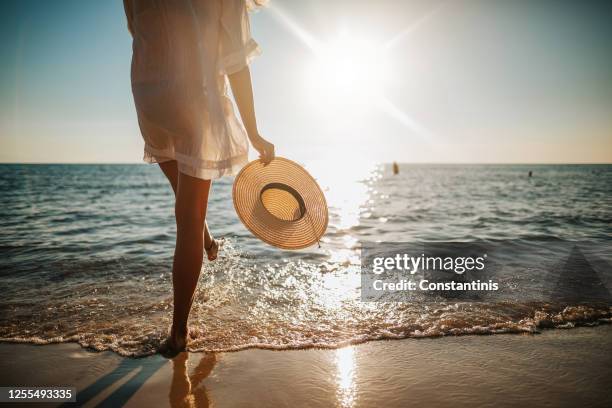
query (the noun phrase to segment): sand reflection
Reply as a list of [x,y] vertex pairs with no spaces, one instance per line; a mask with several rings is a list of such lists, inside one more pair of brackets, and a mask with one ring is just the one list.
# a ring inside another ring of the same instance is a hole
[[185,351],[177,356],[172,360],[173,368],[173,374],[169,397],[170,404],[173,408],[184,407],[209,407],[210,403],[206,389],[202,382],[211,372],[216,362],[216,355],[211,353],[202,354],[198,365],[189,376],[188,358],[189,354]]
[[339,406],[344,407],[352,407],[354,403],[356,391],[355,376],[355,366],[354,347],[349,347],[341,348],[336,350],[337,380],[337,389]]

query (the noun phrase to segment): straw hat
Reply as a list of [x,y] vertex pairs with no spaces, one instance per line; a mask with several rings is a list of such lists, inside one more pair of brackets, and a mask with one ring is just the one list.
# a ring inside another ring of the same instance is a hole
[[265,166],[260,160],[253,161],[246,165],[236,177],[233,186],[233,200],[235,209],[243,224],[256,236],[268,244],[284,249],[302,249],[317,243],[326,230],[328,223],[328,210],[325,198],[319,186],[309,173],[296,163],[285,158],[277,157]]

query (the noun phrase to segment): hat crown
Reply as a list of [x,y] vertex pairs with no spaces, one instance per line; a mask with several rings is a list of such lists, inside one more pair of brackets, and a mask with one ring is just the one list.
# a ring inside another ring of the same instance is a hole
[[300,194],[295,189],[288,185],[282,183],[274,182],[268,184],[263,187],[260,194],[260,198],[265,209],[273,216],[284,221],[297,221],[305,215],[306,209],[304,201]]

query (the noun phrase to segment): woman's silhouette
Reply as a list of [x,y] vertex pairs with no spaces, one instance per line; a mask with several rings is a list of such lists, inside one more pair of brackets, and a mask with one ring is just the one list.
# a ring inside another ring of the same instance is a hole
[[[251,37],[246,0],[124,0],[129,30],[133,38],[133,52],[131,72],[132,89],[140,128],[145,143],[144,160],[151,163],[157,163],[169,181],[175,194],[175,211],[177,234],[173,266],[174,311],[171,332],[163,347],[164,351],[175,353],[186,348],[188,329],[187,322],[202,264],[204,248],[210,261],[217,257],[218,245],[206,225],[207,202],[212,179],[234,174],[247,162],[248,140],[259,153],[262,160],[267,163],[274,158],[274,146],[259,135],[255,115],[250,72],[248,66],[250,59],[259,52],[259,47]],[[227,92],[228,80],[242,119],[242,125],[237,119]]]

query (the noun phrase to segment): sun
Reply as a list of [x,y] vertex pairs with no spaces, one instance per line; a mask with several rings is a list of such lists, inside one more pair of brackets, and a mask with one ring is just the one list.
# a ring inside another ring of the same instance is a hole
[[329,41],[317,44],[311,62],[306,66],[307,86],[308,90],[315,103],[325,106],[333,105],[352,106],[362,106],[366,107],[382,96],[384,89],[391,78],[390,66],[386,53],[385,47],[369,40],[367,36],[360,36],[345,30]]
[[345,126],[368,113],[377,111],[382,112],[408,129],[411,136],[430,141],[435,138],[435,134],[411,115],[396,105],[392,100],[385,96],[385,88],[398,83],[400,79],[393,71],[389,56],[395,48],[445,6],[449,2],[443,1],[435,9],[424,15],[393,37],[380,41],[374,41],[375,37],[361,30],[351,31],[343,28],[336,37],[326,41],[322,41],[295,21],[277,5],[271,8],[277,18],[312,54],[310,62],[303,65],[306,69],[303,83],[306,88],[306,96],[319,118],[325,118],[326,124],[334,124],[336,129],[342,127],[346,130],[350,126]]

